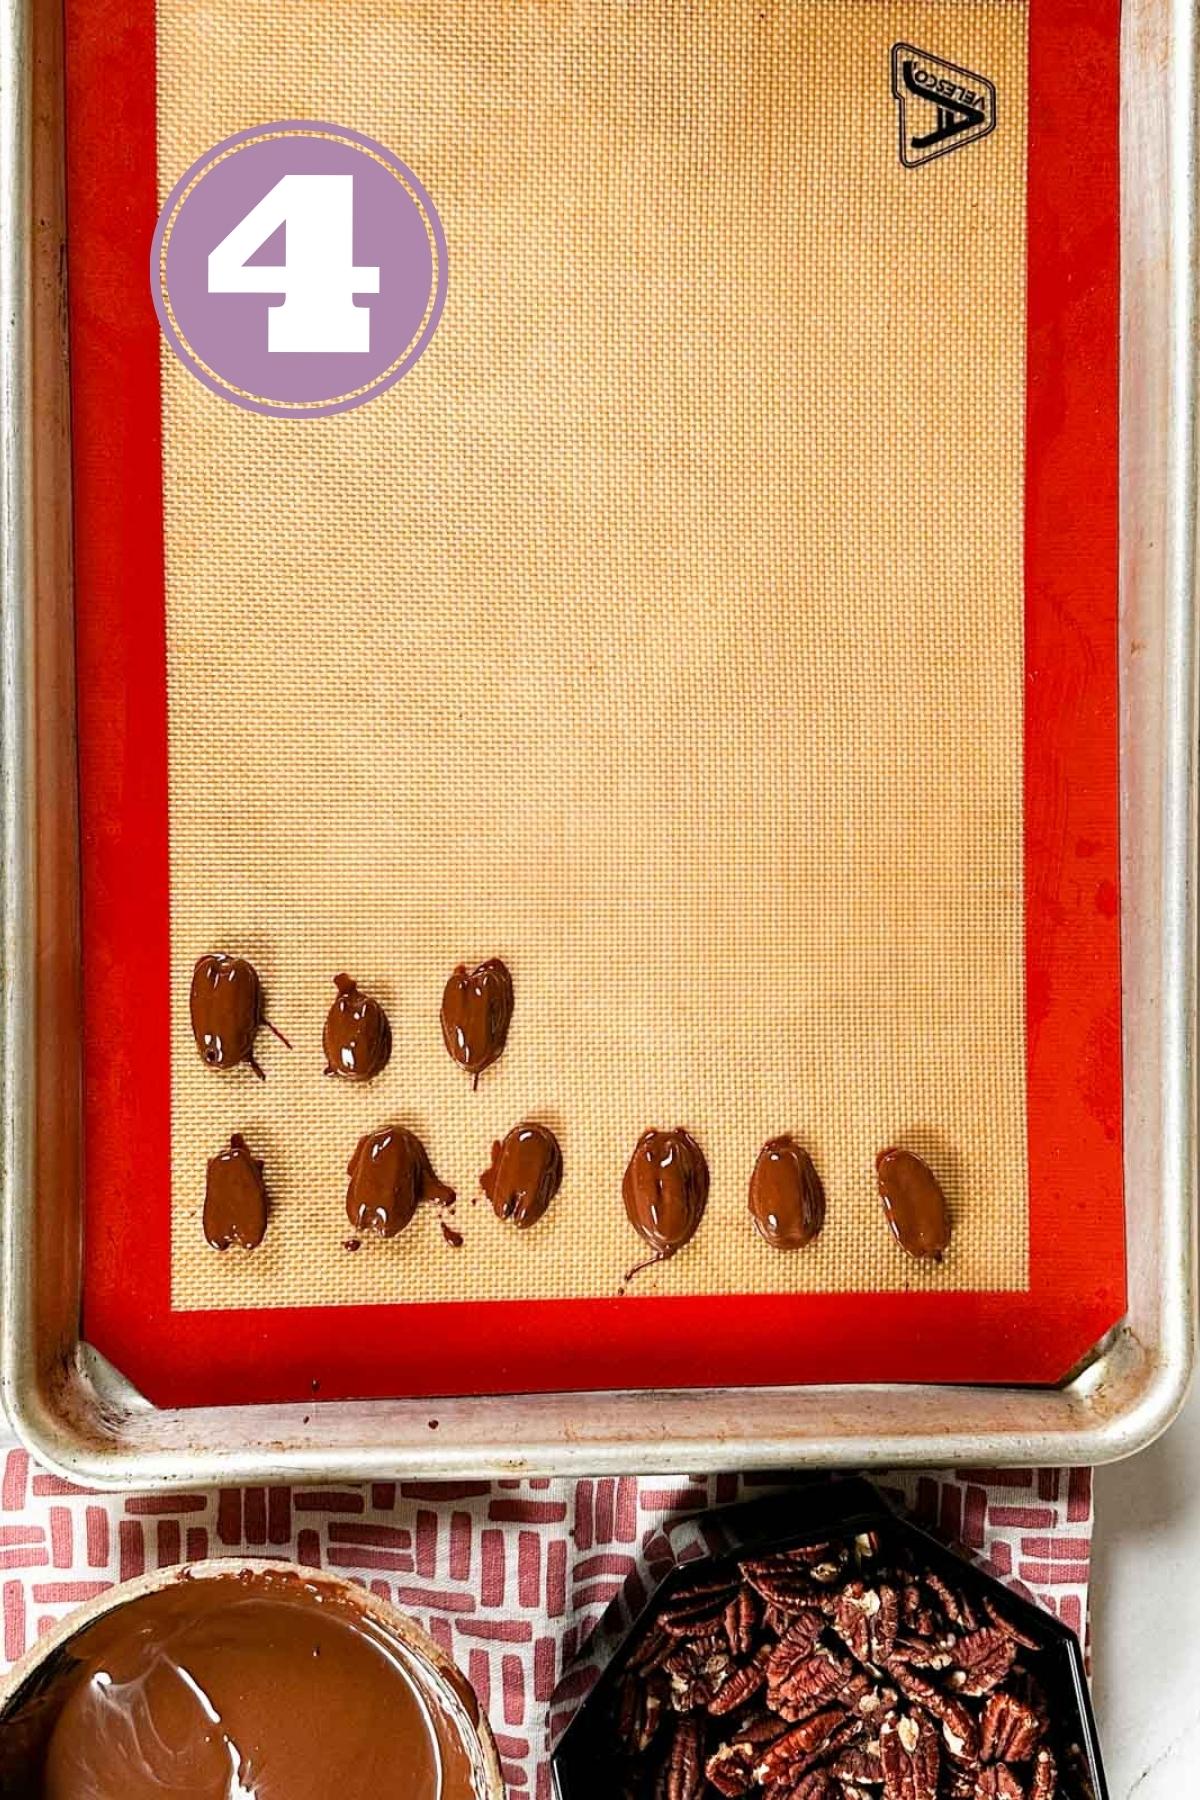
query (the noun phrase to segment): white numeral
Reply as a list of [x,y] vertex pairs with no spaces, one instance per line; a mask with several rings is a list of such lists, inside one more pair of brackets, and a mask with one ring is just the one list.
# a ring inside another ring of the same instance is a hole
[[[370,349],[370,309],[355,303],[354,295],[379,293],[379,267],[356,267],[353,260],[353,175],[292,174],[283,177],[211,252],[208,261],[208,285],[210,293],[284,293],[284,301],[268,309],[268,352],[364,352]],[[281,225],[285,228],[284,262],[280,265],[248,265],[247,261]]]

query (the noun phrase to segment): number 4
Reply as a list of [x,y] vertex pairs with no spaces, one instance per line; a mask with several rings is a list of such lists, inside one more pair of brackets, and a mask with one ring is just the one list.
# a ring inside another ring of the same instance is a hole
[[[370,309],[355,302],[354,295],[379,293],[380,268],[355,266],[353,258],[353,175],[292,174],[282,177],[210,253],[208,261],[208,292],[284,294],[283,302],[268,309],[268,352],[367,352],[370,347]],[[283,264],[249,265],[247,261],[281,225],[286,229]]]

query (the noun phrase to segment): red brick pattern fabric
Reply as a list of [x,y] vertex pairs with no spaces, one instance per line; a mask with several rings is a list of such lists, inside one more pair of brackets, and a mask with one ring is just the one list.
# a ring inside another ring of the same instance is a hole
[[[560,1682],[605,1610],[619,1594],[633,1607],[687,1544],[689,1514],[778,1488],[781,1480],[730,1475],[447,1483],[380,1482],[341,1489],[236,1488],[145,1496],[98,1495],[78,1489],[37,1468],[24,1451],[11,1449],[0,1464],[0,1609],[5,1667],[70,1610],[121,1579],[208,1556],[279,1556],[358,1579],[415,1616],[465,1669],[492,1721],[510,1794],[523,1800],[549,1800],[548,1743],[594,1678],[585,1665]],[[1013,1585],[1026,1590],[1078,1630],[1085,1622],[1092,1515],[1090,1470],[992,1470],[886,1475],[880,1485],[915,1516],[961,1542]]]

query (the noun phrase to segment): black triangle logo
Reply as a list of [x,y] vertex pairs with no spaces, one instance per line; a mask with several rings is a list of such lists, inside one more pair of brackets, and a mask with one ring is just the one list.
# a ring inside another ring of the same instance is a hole
[[899,109],[900,161],[907,167],[916,167],[988,136],[996,126],[996,89],[989,79],[908,44],[896,43],[891,51],[891,85]]

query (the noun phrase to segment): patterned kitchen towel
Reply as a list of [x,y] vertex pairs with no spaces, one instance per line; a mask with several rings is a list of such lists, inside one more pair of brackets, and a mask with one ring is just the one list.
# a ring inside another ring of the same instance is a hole
[[[630,1579],[648,1589],[671,1554],[671,1519],[777,1489],[782,1478],[729,1475],[441,1483],[381,1482],[338,1489],[253,1487],[135,1496],[89,1493],[39,1469],[24,1451],[12,1448],[4,1458],[0,1492],[0,1600],[5,1666],[73,1608],[114,1584],[152,1569],[212,1556],[279,1556],[355,1578],[414,1615],[465,1669],[491,1719],[511,1796],[549,1800],[549,1703],[562,1675],[610,1603]],[[878,1484],[913,1516],[987,1561],[1000,1576],[1082,1632],[1085,1624],[1093,1516],[1091,1470],[993,1470],[888,1473]],[[592,1675],[582,1668],[557,1696],[564,1708],[581,1698]]]

